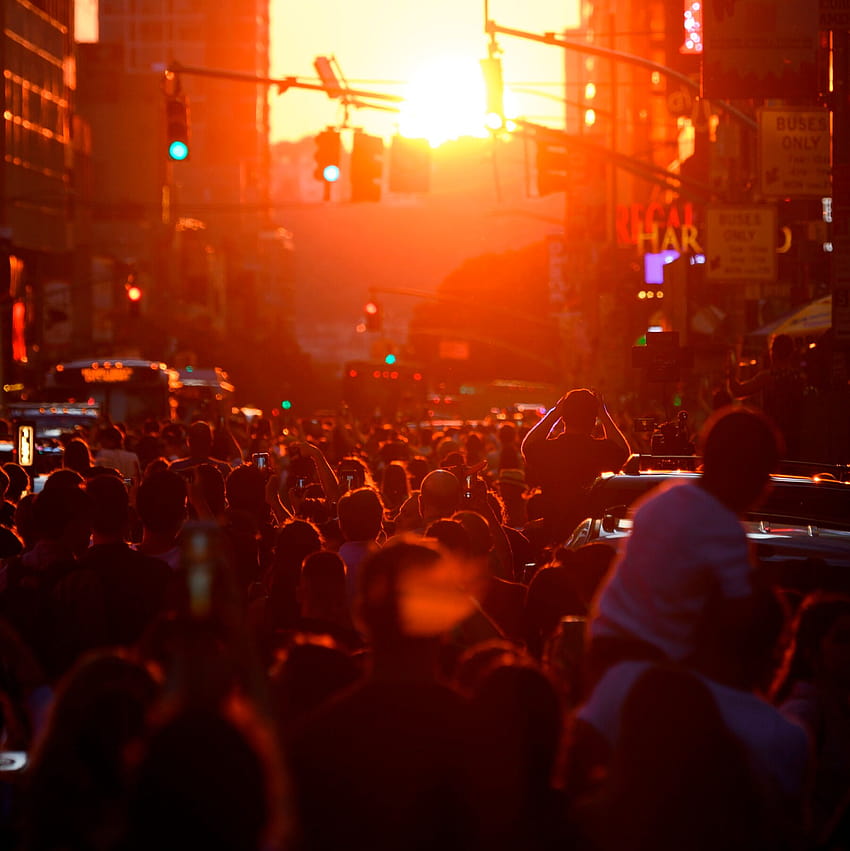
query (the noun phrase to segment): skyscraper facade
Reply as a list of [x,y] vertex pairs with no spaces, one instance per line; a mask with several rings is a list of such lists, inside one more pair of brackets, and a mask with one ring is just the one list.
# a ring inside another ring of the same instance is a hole
[[[269,128],[268,86],[186,73],[179,75],[177,84],[189,100],[191,135],[189,160],[172,164],[172,181],[176,214],[201,219],[215,232],[230,234],[263,226],[268,198]],[[99,41],[122,44],[126,72],[143,74],[161,71],[171,63],[257,76],[269,76],[269,0],[99,0]]]

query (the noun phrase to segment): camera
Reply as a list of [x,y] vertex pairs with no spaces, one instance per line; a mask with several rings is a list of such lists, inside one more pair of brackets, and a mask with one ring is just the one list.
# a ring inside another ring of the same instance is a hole
[[633,426],[635,432],[651,432],[650,445],[650,453],[654,456],[686,456],[694,454],[694,444],[689,438],[687,428],[688,412],[680,411],[675,419],[660,424],[655,417],[635,418]]

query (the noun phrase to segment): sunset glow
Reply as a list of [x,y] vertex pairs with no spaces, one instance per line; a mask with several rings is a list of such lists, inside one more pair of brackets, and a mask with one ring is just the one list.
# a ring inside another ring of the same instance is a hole
[[479,63],[470,57],[441,56],[428,62],[417,72],[406,91],[399,122],[400,130],[403,136],[427,138],[432,146],[464,136],[484,137],[488,133],[485,123],[485,87]]

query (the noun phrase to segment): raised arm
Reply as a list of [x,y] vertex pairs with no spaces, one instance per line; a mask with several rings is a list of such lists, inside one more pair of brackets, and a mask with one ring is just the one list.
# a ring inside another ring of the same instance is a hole
[[339,484],[336,475],[319,447],[306,441],[295,444],[300,448],[303,456],[312,458],[325,496],[331,502],[335,503],[339,496]]
[[561,419],[561,408],[563,397],[548,411],[543,418],[538,421],[527,434],[522,442],[521,449],[524,458],[529,448],[533,451],[534,447],[545,441],[552,430]]
[[599,417],[605,437],[620,446],[625,452],[627,456],[631,454],[631,447],[625,435],[611,416],[609,412],[602,396],[597,393],[597,398],[599,402]]

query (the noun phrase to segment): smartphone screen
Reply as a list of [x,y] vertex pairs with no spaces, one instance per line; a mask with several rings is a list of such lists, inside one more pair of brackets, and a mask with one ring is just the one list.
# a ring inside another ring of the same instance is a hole
[[258,469],[264,471],[269,469],[269,453],[253,453],[251,457],[253,465]]

